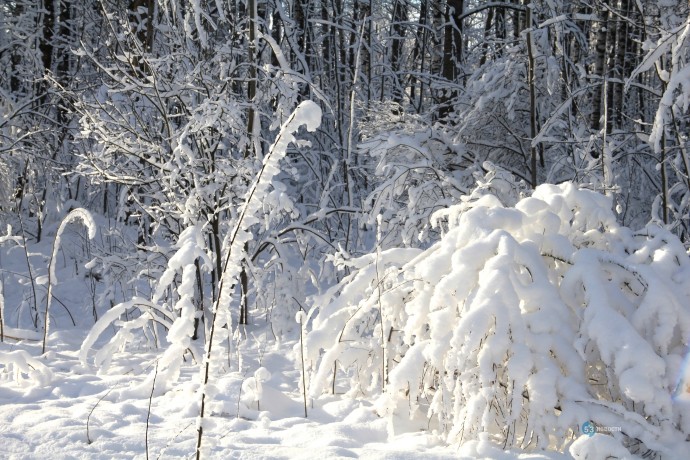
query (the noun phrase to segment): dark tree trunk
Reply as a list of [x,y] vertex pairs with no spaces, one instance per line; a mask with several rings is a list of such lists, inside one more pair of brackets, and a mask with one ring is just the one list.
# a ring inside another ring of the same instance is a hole
[[392,99],[397,105],[402,105],[404,93],[403,79],[401,73],[402,55],[406,29],[404,25],[408,20],[408,6],[405,0],[396,0],[394,4],[391,29],[391,72],[394,80],[393,82]]
[[441,96],[438,115],[441,120],[445,119],[449,114],[453,112],[452,101],[457,94],[454,86],[458,83],[459,67],[462,61],[463,55],[463,26],[461,16],[464,9],[464,0],[448,0],[445,13],[445,25],[443,46],[442,77],[450,84],[450,88],[444,91]]

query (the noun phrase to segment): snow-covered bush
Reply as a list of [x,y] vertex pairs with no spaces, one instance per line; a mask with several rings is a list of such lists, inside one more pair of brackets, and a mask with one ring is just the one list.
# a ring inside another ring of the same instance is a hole
[[365,133],[366,139],[358,146],[360,154],[377,162],[371,168],[370,176],[373,180],[373,189],[364,202],[364,208],[368,212],[370,224],[374,226],[376,221],[383,238],[380,244],[384,249],[400,245],[417,246],[428,244],[433,229],[429,224],[433,212],[454,202],[469,189],[474,180],[472,173],[478,170],[466,153],[445,138],[442,133],[422,124],[408,121],[393,132],[384,130],[376,134]]
[[[144,335],[157,345],[163,345],[158,335],[167,332],[166,338],[169,344],[161,358],[158,372],[164,379],[165,384],[159,386],[160,391],[167,389],[167,384],[175,383],[179,375],[181,361],[187,351],[200,363],[201,350],[190,341],[195,331],[194,319],[199,317],[200,313],[194,305],[197,261],[201,261],[200,267],[207,271],[213,263],[207,253],[202,230],[199,226],[191,226],[182,232],[176,245],[177,251],[168,262],[168,267],[162,275],[151,299],[136,297],[116,305],[102,316],[96,323],[86,338],[80,350],[80,359],[86,366],[89,352],[103,332],[113,325],[117,326],[117,331],[111,339],[94,354],[93,362],[98,367],[107,368],[114,352],[122,349],[136,337],[135,331],[141,329]],[[125,313],[132,310],[137,310],[138,314],[131,319],[125,317]],[[174,300],[172,307],[165,299]],[[176,283],[176,276],[181,276],[180,282]]]
[[390,249],[349,261],[353,273],[320,298],[314,299],[306,345],[312,369],[310,392],[313,398],[325,391],[338,391],[338,376],[347,375],[350,396],[379,394],[377,411],[390,419],[392,430],[398,430],[402,419],[410,419],[439,433],[448,443],[491,442],[522,448],[563,449],[584,422],[622,428],[611,436],[631,452],[647,450],[674,455],[668,446],[684,442],[690,431],[690,417],[674,404],[674,393],[690,336],[690,261],[680,241],[668,231],[652,226],[636,232],[617,224],[609,198],[569,184],[541,186],[513,207],[504,207],[492,194],[435,213],[434,222],[446,229],[441,240],[428,249]]

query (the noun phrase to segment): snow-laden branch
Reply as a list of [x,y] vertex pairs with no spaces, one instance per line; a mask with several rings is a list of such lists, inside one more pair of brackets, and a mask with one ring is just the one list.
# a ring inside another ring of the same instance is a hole
[[44,318],[44,330],[42,352],[45,353],[47,339],[49,331],[49,317],[50,307],[52,300],[52,291],[53,287],[57,282],[57,278],[55,272],[54,262],[61,244],[62,235],[67,225],[74,221],[79,220],[87,227],[88,235],[89,239],[93,239],[96,235],[97,227],[90,213],[86,209],[78,208],[71,211],[62,221],[57,231],[53,245],[48,270],[48,290]]

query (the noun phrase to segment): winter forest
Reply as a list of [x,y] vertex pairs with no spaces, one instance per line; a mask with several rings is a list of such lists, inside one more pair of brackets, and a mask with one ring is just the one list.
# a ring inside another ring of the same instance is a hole
[[690,449],[690,3],[681,0],[0,0],[0,456],[7,458],[315,458],[682,459]]

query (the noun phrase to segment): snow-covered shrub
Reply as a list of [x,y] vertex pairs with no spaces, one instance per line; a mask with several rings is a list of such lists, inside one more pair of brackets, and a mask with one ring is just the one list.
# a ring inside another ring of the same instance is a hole
[[363,207],[368,216],[368,225],[376,226],[382,237],[378,244],[383,249],[404,245],[410,247],[428,247],[430,243],[438,239],[437,229],[430,223],[434,212],[458,202],[462,198],[473,200],[486,193],[491,193],[497,196],[504,205],[514,205],[529,186],[516,173],[490,161],[485,161],[465,144],[454,139],[455,134],[449,129],[427,122],[421,117],[404,114],[399,116],[388,104],[374,104],[359,125],[363,139],[358,146],[359,155],[372,163],[367,164],[372,190],[363,201]]
[[[187,351],[200,363],[201,350],[191,342],[195,327],[194,320],[200,316],[194,305],[197,261],[201,261],[200,267],[208,270],[212,263],[207,253],[202,229],[198,226],[191,226],[182,232],[175,246],[177,250],[168,262],[168,267],[162,275],[151,299],[135,297],[115,306],[104,314],[95,324],[81,347],[80,358],[83,364],[87,364],[89,351],[93,348],[97,340],[104,331],[113,325],[117,326],[117,333],[102,347],[96,351],[93,362],[98,367],[107,368],[114,352],[120,350],[136,337],[135,331],[141,329],[145,337],[150,334],[152,343],[163,346],[157,334],[167,330],[166,338],[169,345],[160,359],[158,372],[160,382],[159,391],[163,391],[178,379],[181,361]],[[138,314],[129,319],[124,314],[132,310],[137,310]],[[169,305],[166,299],[175,299],[173,306]],[[176,283],[177,276],[181,276],[180,282]]]
[[490,194],[435,213],[434,221],[447,227],[442,239],[427,250],[393,249],[368,255],[351,262],[352,273],[313,304],[307,341],[308,361],[312,363],[311,397],[339,387],[332,379],[347,374],[350,395],[381,393],[376,406],[380,414],[389,417],[394,430],[402,416],[436,431],[450,443],[493,442],[522,448],[563,449],[584,422],[622,428],[611,435],[625,448],[669,453],[669,445],[683,441],[690,432],[690,417],[674,404],[673,394],[690,336],[690,261],[680,241],[668,231],[652,226],[636,232],[617,224],[608,197],[567,184],[542,186],[512,207],[505,207]]
[[369,215],[370,224],[374,227],[376,220],[383,238],[380,244],[385,248],[401,245],[416,246],[428,244],[433,229],[429,224],[433,212],[457,201],[463,193],[467,192],[474,181],[473,175],[478,169],[461,149],[444,137],[442,132],[419,123],[407,122],[393,132],[385,131],[368,136],[358,147],[360,154],[377,162],[372,166],[370,175],[373,179],[373,190],[364,201],[364,206]]

